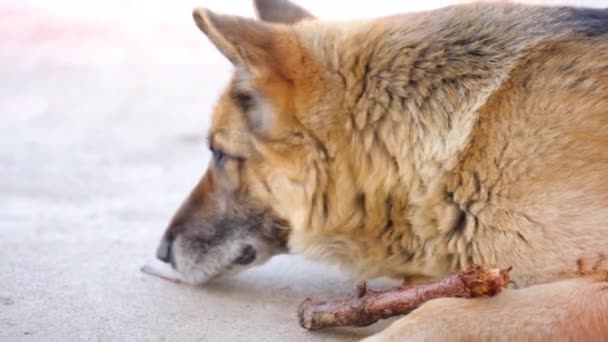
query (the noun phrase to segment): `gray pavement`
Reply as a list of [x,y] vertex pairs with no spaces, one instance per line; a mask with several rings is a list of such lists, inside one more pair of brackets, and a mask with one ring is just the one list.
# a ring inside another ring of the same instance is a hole
[[351,282],[335,270],[290,256],[276,258],[266,265],[229,280],[202,288],[173,284],[139,273],[140,265],[154,261],[155,248],[170,216],[204,171],[209,155],[203,142],[211,108],[230,72],[230,67],[194,27],[187,11],[177,24],[144,22],[128,25],[118,12],[115,17],[76,18],[50,14],[37,8],[18,5],[18,1],[0,4],[0,195],[0,341],[298,341],[353,340],[379,328],[334,330],[322,333],[308,333],[300,328],[295,317],[297,303],[307,296],[325,296],[353,289]]

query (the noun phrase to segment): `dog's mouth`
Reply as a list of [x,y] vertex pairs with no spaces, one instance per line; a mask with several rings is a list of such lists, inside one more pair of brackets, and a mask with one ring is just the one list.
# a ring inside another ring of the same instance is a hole
[[264,251],[263,247],[257,239],[237,239],[224,243],[220,245],[202,248],[196,241],[178,237],[174,242],[169,258],[168,262],[175,271],[187,282],[193,284],[201,285],[220,278],[227,278],[254,266],[261,264],[271,256],[270,251]]

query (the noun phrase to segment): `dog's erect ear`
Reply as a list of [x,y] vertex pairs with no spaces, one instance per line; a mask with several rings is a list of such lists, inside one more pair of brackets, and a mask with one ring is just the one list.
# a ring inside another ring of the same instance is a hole
[[270,71],[278,74],[287,79],[291,79],[303,68],[300,68],[304,60],[302,47],[297,36],[290,26],[263,22],[258,20],[235,16],[218,14],[203,8],[195,8],[193,12],[193,17],[197,25],[207,36],[220,52],[236,66],[242,67],[254,73],[262,71],[266,72]]
[[308,19],[314,19],[315,17],[306,10],[288,0],[254,0],[255,8],[259,19],[268,22],[291,24]]
[[298,80],[307,79],[308,75],[315,72],[313,60],[305,50],[295,31],[288,25],[275,24],[242,17],[217,14],[202,8],[197,8],[192,12],[195,22],[222,54],[226,57],[237,67],[231,96],[246,115],[247,122],[252,131],[269,136],[278,131],[278,127],[292,114],[290,92]]
[[272,50],[272,45],[274,30],[271,25],[255,20],[236,16],[222,15],[214,13],[204,8],[197,8],[193,10],[193,17],[196,24],[207,36],[223,55],[231,61],[234,65],[250,65],[259,62],[268,56],[268,52]]

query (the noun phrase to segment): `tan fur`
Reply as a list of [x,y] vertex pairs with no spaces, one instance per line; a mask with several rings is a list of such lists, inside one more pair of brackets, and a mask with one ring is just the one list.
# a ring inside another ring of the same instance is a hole
[[[328,22],[312,19],[308,11],[277,24],[219,15],[199,8],[194,15],[198,25],[236,66],[235,76],[216,108],[210,133],[211,145],[237,158],[229,163],[239,163],[239,185],[289,224],[286,244],[292,252],[339,265],[358,279],[386,277],[429,279],[476,263],[494,267],[511,267],[515,289],[491,299],[445,299],[430,302],[371,340],[390,338],[401,340],[553,339],[596,340],[608,336],[608,284],[606,280],[608,243],[608,40],[606,13],[590,19],[572,9],[510,5],[475,4],[357,22]],[[234,104],[244,91],[250,104]]]

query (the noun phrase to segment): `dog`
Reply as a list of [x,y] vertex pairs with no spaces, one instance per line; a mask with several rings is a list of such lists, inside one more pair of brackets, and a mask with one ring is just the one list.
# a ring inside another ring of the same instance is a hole
[[292,253],[339,266],[358,280],[385,277],[401,279],[407,284],[421,283],[476,264],[492,267],[512,267],[512,287],[496,297],[469,299],[447,298],[432,300],[373,336],[368,341],[405,340],[542,340],[599,341],[608,339],[608,10],[504,3],[476,3],[450,6],[430,11],[351,21],[325,21],[286,0],[255,0],[258,19],[218,14],[200,7],[193,11],[194,21],[221,54],[234,65],[234,73],[215,107],[207,141],[213,157],[205,174],[175,214],[157,250],[158,258],[171,264],[187,281],[198,284],[263,263],[276,254]]

